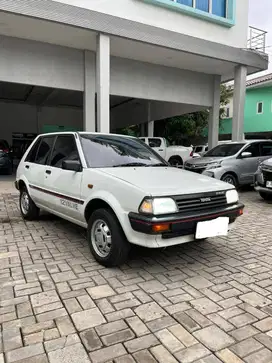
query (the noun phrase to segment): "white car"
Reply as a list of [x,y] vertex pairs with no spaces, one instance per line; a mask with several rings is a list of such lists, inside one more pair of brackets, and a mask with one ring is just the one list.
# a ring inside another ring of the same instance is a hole
[[139,139],[143,141],[148,145],[156,151],[163,159],[167,161],[170,165],[178,167],[182,167],[186,161],[192,158],[198,156],[193,154],[193,147],[177,146],[171,146],[167,139],[159,137],[143,137]]
[[130,243],[151,248],[166,247],[204,238],[226,234],[235,221],[243,212],[243,206],[238,200],[238,194],[232,185],[170,166],[149,147],[137,138],[112,134],[82,133],[71,132],[39,135],[27,151],[18,167],[15,185],[20,192],[20,207],[23,218],[30,220],[38,218],[40,209],[45,210],[83,227],[87,228],[89,245],[96,260],[106,266],[115,266],[125,262],[129,254]]

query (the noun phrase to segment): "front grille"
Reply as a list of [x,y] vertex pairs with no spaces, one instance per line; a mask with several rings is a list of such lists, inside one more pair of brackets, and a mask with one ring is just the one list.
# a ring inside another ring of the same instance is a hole
[[208,166],[205,164],[200,165],[194,164],[186,163],[184,168],[185,170],[201,174],[206,168]]
[[264,170],[262,171],[264,180],[265,184],[267,181],[272,181],[272,169],[271,171],[265,170]]
[[179,212],[184,213],[199,211],[203,212],[207,211],[211,211],[218,208],[225,207],[227,204],[226,196],[225,192],[215,192],[211,193],[206,193],[178,196],[174,197],[178,207]]

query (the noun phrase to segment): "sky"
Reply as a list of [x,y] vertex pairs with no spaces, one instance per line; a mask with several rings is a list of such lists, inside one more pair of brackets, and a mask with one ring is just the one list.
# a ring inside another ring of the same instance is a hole
[[[271,59],[269,67],[269,72],[272,73],[272,23],[271,19],[272,9],[272,0],[249,0],[249,25],[264,30],[268,32],[266,41],[267,51]],[[237,0],[240,1],[242,0]]]

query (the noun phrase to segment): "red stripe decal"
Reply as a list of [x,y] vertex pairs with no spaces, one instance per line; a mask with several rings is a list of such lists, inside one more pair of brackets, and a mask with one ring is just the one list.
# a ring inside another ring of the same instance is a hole
[[83,200],[75,199],[75,198],[60,194],[54,192],[38,187],[31,185],[28,186],[31,188],[37,190],[46,194],[48,194],[54,196],[58,198],[64,199],[69,201],[83,205],[84,203],[84,201]]

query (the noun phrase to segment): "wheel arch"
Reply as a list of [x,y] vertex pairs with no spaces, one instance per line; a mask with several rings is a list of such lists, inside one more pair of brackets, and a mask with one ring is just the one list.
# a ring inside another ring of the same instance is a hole
[[228,174],[233,176],[236,180],[237,184],[239,184],[239,179],[237,174],[233,171],[228,171],[226,172],[222,175],[221,180],[227,175],[228,175]]

